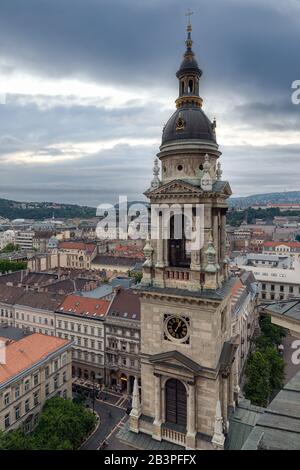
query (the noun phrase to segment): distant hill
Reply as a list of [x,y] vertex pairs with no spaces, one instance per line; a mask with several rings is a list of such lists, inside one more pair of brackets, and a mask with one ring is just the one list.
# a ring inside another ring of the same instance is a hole
[[[71,204],[56,203],[48,202],[21,202],[10,200],[0,198],[0,217],[7,218],[11,220],[16,219],[29,219],[38,220],[49,219],[54,215],[55,218],[80,218],[82,219],[96,217],[96,208]],[[236,197],[230,198],[229,203],[230,207],[235,208],[246,208],[255,204],[280,203],[300,203],[300,191],[293,191],[289,192],[283,192],[252,195],[245,197]],[[129,205],[137,203],[148,204],[144,201],[129,201]],[[118,212],[118,204],[115,204],[116,209]]]
[[6,218],[11,220],[18,219],[29,219],[38,220],[49,219],[54,215],[55,218],[90,218],[96,216],[96,209],[91,207],[67,204],[54,203],[44,202],[40,203],[34,202],[20,202],[4,199],[0,199],[0,217]]
[[295,203],[300,203],[300,191],[291,191],[289,192],[282,192],[261,194],[253,195],[245,197],[234,197],[229,199],[229,205],[232,207],[246,208],[255,204],[265,204],[270,203],[274,204]]

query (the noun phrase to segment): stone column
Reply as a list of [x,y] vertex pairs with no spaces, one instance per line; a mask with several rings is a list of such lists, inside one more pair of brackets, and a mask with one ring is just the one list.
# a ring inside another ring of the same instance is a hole
[[162,407],[161,380],[161,376],[157,374],[154,375],[155,381],[155,398],[154,396],[155,404],[155,419],[153,425],[153,433],[152,437],[156,440],[161,441],[162,437],[161,435],[162,413]]
[[222,379],[222,399],[223,417],[224,427],[225,431],[227,431],[228,425],[228,376],[223,376]]
[[234,410],[235,408],[234,391],[234,364],[232,364],[229,377],[229,406],[233,407]]
[[168,239],[164,239],[163,241],[163,245],[164,261],[164,267],[168,267],[169,265],[169,250]]
[[234,398],[235,404],[238,404],[239,398],[240,387],[239,386],[239,357],[238,359],[239,350],[237,350],[233,366],[234,372]]
[[192,449],[192,450],[196,448],[196,414],[195,391],[195,387],[194,383],[189,383],[188,387],[188,391],[187,422],[186,447],[188,449]]
[[221,255],[220,266],[221,264],[223,269],[223,264],[226,254],[226,215],[223,210],[221,214],[221,241],[220,239],[221,245]]
[[215,210],[213,213],[213,237],[214,245],[216,252],[216,262],[219,263],[220,263],[219,254],[219,245],[218,226],[218,214]]
[[163,216],[159,212],[158,219],[158,231],[157,250],[157,258],[156,267],[160,268],[164,267],[164,252],[163,233],[163,225],[162,227],[163,221]]

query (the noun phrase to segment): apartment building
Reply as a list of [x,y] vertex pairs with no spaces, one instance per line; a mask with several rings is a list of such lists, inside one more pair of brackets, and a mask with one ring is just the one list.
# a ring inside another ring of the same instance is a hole
[[57,337],[68,339],[73,341],[73,368],[72,373],[74,377],[93,381],[95,379],[104,381],[105,356],[104,351],[104,321],[111,302],[103,299],[95,299],[75,295],[71,295],[66,297],[55,314],[56,330]]
[[93,243],[77,242],[67,241],[59,243],[58,250],[60,257],[60,267],[74,268],[81,269],[90,269],[92,261],[95,257],[97,253],[97,245]]
[[14,287],[2,285],[0,283],[0,327],[4,325],[11,326],[15,326],[15,309],[14,305],[23,294],[25,289],[18,287]]
[[49,231],[36,230],[33,239],[33,247],[36,251],[40,253],[44,253],[47,251],[49,242],[52,236],[53,236],[53,232]]
[[277,256],[278,262],[274,263],[276,256],[264,254],[263,257],[269,257],[269,262],[261,263],[248,262],[247,258],[239,258],[235,260],[235,267],[241,270],[251,271],[259,284],[259,299],[263,301],[286,300],[291,298],[300,296],[300,261],[296,258],[292,259],[286,256],[281,257]]
[[5,344],[5,361],[0,366],[0,431],[9,431],[23,426],[24,432],[29,432],[36,426],[40,412],[46,400],[57,395],[70,399],[72,398],[71,353],[71,342],[66,340],[36,333],[20,338],[20,330],[10,328],[8,332],[5,328],[0,328],[0,338]]
[[28,251],[32,251],[33,249],[33,241],[35,233],[33,231],[29,230],[27,231],[19,231],[16,236],[15,243],[22,249],[20,250]]
[[4,249],[7,245],[12,243],[13,244],[15,243],[16,233],[14,230],[7,230],[3,232],[0,232],[0,250]]
[[296,257],[300,260],[300,242],[294,241],[289,242],[277,241],[269,241],[264,243],[263,248],[263,252],[267,254],[282,255],[291,255]]
[[54,293],[40,292],[28,291],[30,290],[24,292],[22,296],[18,298],[18,299],[14,306],[15,312],[15,321],[14,326],[32,332],[42,333],[46,335],[55,336],[55,317],[54,312],[64,300],[64,296]]
[[236,337],[236,344],[238,345],[238,349],[236,357],[236,372],[238,375],[238,379],[235,383],[239,383],[246,363],[247,358],[251,349],[253,337],[258,326],[258,312],[257,308],[259,288],[252,272],[245,271],[236,280],[231,290],[231,329],[232,337]]
[[129,271],[134,271],[137,267],[141,267],[144,261],[139,258],[133,258],[126,256],[99,255],[93,259],[91,269],[99,271],[105,271],[108,278],[115,277],[113,276],[128,274]]
[[140,301],[139,296],[130,289],[126,290],[122,288],[118,289],[112,302],[105,320],[105,357],[106,373],[105,382],[107,386],[131,395],[133,387],[135,377],[140,378],[140,360],[139,356],[140,350]]

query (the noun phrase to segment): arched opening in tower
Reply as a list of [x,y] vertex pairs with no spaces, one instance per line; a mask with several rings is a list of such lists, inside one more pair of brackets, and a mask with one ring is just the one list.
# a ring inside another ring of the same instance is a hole
[[194,89],[194,85],[193,80],[189,80],[188,85],[188,93],[193,93]]
[[189,268],[191,263],[191,258],[190,241],[186,238],[188,219],[182,214],[175,214],[170,217],[170,237],[168,241],[168,249],[169,265],[170,267]]

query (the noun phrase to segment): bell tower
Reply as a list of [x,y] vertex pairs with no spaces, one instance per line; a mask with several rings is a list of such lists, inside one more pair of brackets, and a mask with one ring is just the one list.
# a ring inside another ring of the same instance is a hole
[[231,193],[229,182],[223,181],[219,159],[221,155],[216,139],[216,121],[211,122],[202,109],[203,101],[200,95],[200,81],[202,74],[193,51],[192,27],[189,21],[187,28],[186,50],[180,67],[176,75],[179,83],[179,96],[176,101],[176,110],[164,127],[161,146],[154,165],[152,182],[145,194],[150,199],[151,215],[151,233],[144,249],[146,260],[143,270],[143,278],[138,290],[141,301],[141,401],[136,393],[130,420],[130,431],[137,434],[143,433],[158,441],[167,441],[187,449],[222,449],[228,428],[228,413],[235,404],[236,377],[233,366],[235,346],[231,338],[230,297],[231,280],[228,274],[226,255],[226,222],[227,200]]

